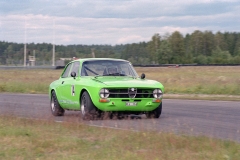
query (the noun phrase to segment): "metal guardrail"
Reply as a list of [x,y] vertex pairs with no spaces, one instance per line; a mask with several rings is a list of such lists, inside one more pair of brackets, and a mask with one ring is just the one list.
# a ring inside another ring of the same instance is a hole
[[[197,64],[160,64],[156,65],[134,65],[134,67],[167,67],[176,68],[180,67],[195,66],[240,66],[240,64],[209,64],[205,65]],[[25,66],[27,67],[21,66],[0,66],[0,69],[62,69],[66,66]]]
[[0,66],[0,69],[56,69],[57,66],[25,66],[27,67],[21,66]]
[[184,66],[182,67],[187,66],[240,66],[240,64],[205,64],[207,65],[203,64],[159,64],[155,65],[134,65],[134,67],[179,67]]

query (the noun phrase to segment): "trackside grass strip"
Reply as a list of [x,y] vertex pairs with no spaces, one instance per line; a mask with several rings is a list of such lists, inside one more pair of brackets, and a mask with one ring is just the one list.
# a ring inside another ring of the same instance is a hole
[[[160,82],[164,85],[165,89],[165,94],[174,95],[169,97],[175,98],[175,97],[174,94],[183,94],[185,95],[176,98],[193,99],[221,100],[240,100],[240,66],[206,66],[198,67],[193,67],[134,67],[140,76],[142,72],[146,74],[146,78],[156,80]],[[25,93],[40,93],[47,94],[49,85],[52,81],[57,80],[62,72],[62,69],[58,70],[44,69],[20,69],[22,70],[10,69],[6,70],[0,69],[0,92]],[[210,97],[197,96],[202,94],[209,95],[215,95],[214,97]]]
[[195,160],[209,159],[224,160],[230,159],[233,160],[240,160],[240,144],[233,142],[213,139],[205,137],[197,137],[183,136],[172,134],[149,132],[142,132],[119,130],[104,128],[99,128],[87,126],[79,122],[69,122],[59,123],[50,121],[46,121],[23,119],[12,117],[0,117],[0,159],[42,159],[46,160],[55,159],[89,159],[104,160],[109,159],[128,160],[171,160],[175,159],[180,160],[184,160],[188,159]]
[[197,94],[213,94],[236,95],[240,95],[240,66],[203,66],[199,67],[198,65],[194,67],[185,67],[171,68],[165,67],[151,68],[147,68],[141,67],[135,69],[140,73],[144,72],[147,76],[146,77],[159,81],[163,84],[165,88],[165,92],[170,94],[173,93]]

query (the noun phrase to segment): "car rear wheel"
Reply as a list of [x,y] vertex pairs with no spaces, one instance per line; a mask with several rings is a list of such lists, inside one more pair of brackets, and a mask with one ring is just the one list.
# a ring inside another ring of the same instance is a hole
[[159,118],[161,114],[162,110],[162,101],[161,104],[154,110],[146,113],[146,117],[149,118]]
[[63,116],[65,111],[60,105],[57,98],[55,91],[52,91],[51,96],[51,100],[50,105],[51,111],[54,116]]
[[84,91],[81,97],[80,110],[81,108],[81,116],[83,120],[93,120],[97,118],[99,118],[99,112],[95,106],[94,105],[87,91]]

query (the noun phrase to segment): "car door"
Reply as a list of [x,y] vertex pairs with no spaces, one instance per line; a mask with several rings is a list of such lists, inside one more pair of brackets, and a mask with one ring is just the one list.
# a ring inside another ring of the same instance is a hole
[[65,68],[65,69],[62,75],[61,74],[60,83],[61,83],[58,87],[57,89],[59,100],[60,105],[64,108],[65,108],[69,105],[67,105],[69,102],[68,94],[69,90],[70,90],[68,85],[68,81],[72,79],[72,77],[70,75],[71,70],[72,66],[72,63],[69,63]]
[[[64,108],[73,109],[80,109],[79,98],[80,90],[75,86],[79,83],[80,79],[79,76],[79,72],[80,62],[78,61],[74,61],[76,62],[73,62],[71,67],[69,71],[68,77],[67,77],[63,79],[62,90],[62,94],[63,98],[65,101],[64,105],[63,103]],[[76,77],[71,77],[71,73],[74,72],[76,73]]]

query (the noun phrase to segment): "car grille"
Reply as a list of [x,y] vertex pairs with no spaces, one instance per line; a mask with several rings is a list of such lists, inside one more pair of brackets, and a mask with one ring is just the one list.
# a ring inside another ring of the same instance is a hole
[[135,89],[134,93],[131,92],[131,88],[129,89],[130,88],[127,88],[123,89],[108,89],[110,94],[109,97],[110,98],[154,98],[153,95],[153,89],[143,89],[133,88]]

